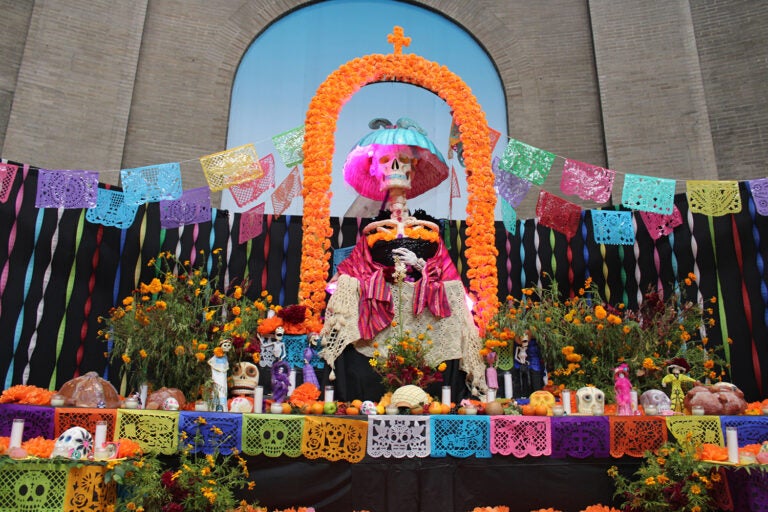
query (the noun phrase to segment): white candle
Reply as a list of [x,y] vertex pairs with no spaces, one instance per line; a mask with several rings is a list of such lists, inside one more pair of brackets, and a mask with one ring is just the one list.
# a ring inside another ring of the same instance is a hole
[[513,391],[512,376],[509,371],[505,371],[503,375],[504,382],[505,396],[507,398],[513,398]]
[[295,389],[296,387],[296,372],[295,368],[291,368],[289,375],[289,387],[288,394],[291,395]]
[[254,413],[263,413],[263,386],[256,386],[254,393]]
[[442,386],[442,388],[441,403],[449,405],[451,404],[451,387],[449,386]]
[[330,385],[326,385],[328,386],[325,386],[324,397],[324,402],[332,402],[334,399],[334,387]]
[[569,415],[572,413],[571,408],[571,394],[570,390],[563,389],[561,393],[563,405],[564,414]]
[[736,427],[726,427],[726,443],[728,454],[728,458],[729,462],[734,463],[739,463],[739,457],[738,434]]
[[23,436],[25,419],[14,419],[13,421],[11,434],[9,444],[9,449],[12,448],[21,447]]
[[95,448],[101,448],[105,445],[107,430],[107,421],[98,421],[96,425],[95,433],[94,438],[94,444]]
[[631,390],[630,394],[631,400],[631,409],[633,413],[637,411],[638,409],[638,394],[636,390]]
[[488,388],[487,393],[487,398],[486,402],[491,402],[495,401],[496,397],[496,392],[497,390],[493,388]]

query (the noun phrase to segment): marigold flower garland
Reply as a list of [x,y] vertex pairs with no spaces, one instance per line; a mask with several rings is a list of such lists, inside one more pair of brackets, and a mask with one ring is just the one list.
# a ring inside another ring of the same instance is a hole
[[[317,314],[325,308],[325,286],[328,275],[332,229],[330,225],[330,192],[336,119],[347,99],[365,85],[386,81],[398,81],[423,87],[438,94],[451,107],[463,144],[468,186],[466,256],[469,269],[470,292],[475,300],[474,318],[482,330],[498,309],[498,277],[496,263],[498,252],[495,243],[494,209],[497,198],[493,186],[494,178],[491,168],[491,150],[488,126],[484,113],[468,86],[446,67],[413,54],[402,54],[396,45],[394,54],[374,54],[354,59],[342,65],[321,84],[310,103],[305,122],[303,197],[304,201],[301,276],[299,300]],[[395,27],[395,33],[402,32],[401,27]]]

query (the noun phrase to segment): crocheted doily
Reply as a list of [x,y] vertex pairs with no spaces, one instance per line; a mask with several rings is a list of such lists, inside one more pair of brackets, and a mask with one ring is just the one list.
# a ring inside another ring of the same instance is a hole
[[[437,318],[427,308],[418,317],[412,313],[414,283],[404,282],[402,286],[402,322],[413,333],[427,332],[427,327],[432,326],[431,336],[433,343],[429,353],[429,364],[436,365],[443,361],[460,359],[460,369],[467,373],[468,384],[473,395],[483,395],[487,389],[485,381],[485,366],[479,355],[482,343],[466,304],[463,284],[459,281],[445,281],[444,286],[452,314],[445,318]],[[323,331],[323,348],[320,354],[333,369],[336,360],[348,344],[353,344],[358,351],[369,358],[373,356],[373,343],[377,342],[380,351],[385,347],[387,338],[392,335],[392,327],[387,327],[371,340],[362,340],[358,329],[360,285],[356,278],[340,274],[336,289],[328,303]],[[393,290],[392,297],[394,310],[398,311],[400,294]]]

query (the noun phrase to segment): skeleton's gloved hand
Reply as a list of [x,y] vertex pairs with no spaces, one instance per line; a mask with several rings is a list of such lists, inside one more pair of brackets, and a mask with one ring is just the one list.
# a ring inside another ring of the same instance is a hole
[[393,249],[392,253],[400,259],[404,263],[416,269],[421,272],[425,268],[426,262],[422,259],[417,257],[414,252],[404,247]]

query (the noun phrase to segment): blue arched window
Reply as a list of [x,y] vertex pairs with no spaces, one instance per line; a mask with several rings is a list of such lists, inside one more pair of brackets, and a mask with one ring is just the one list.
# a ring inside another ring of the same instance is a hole
[[[485,112],[489,126],[502,134],[493,154],[500,156],[506,142],[507,112],[502,84],[494,65],[482,47],[462,28],[439,14],[412,4],[388,0],[331,0],[304,7],[276,21],[257,37],[245,53],[236,74],[232,93],[227,148],[253,142],[260,157],[273,153],[276,161],[276,184],[280,183],[290,171],[280,159],[272,142],[272,137],[303,125],[307,108],[319,85],[341,65],[362,55],[391,53],[393,49],[386,39],[395,26],[401,26],[412,41],[404,53],[414,53],[447,67],[469,85]],[[375,118],[386,118],[394,121],[402,117],[411,118],[423,127],[457,173],[461,197],[455,199],[449,212],[450,180],[408,203],[411,209],[422,208],[435,217],[461,219],[465,218],[466,192],[465,171],[456,157],[449,159],[450,109],[444,101],[430,91],[407,84],[387,82],[367,85],[351,97],[339,115],[335,137],[332,216],[354,215],[379,205],[365,204],[343,180],[341,171],[347,154],[358,140],[369,131],[368,122]],[[272,212],[271,189],[253,202],[239,208],[227,191],[223,192],[222,207],[235,211],[244,210],[266,201],[266,213]],[[302,201],[297,197],[286,214],[302,214]]]

